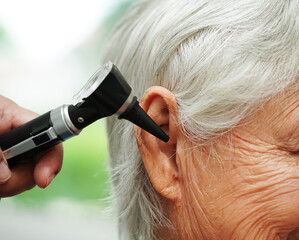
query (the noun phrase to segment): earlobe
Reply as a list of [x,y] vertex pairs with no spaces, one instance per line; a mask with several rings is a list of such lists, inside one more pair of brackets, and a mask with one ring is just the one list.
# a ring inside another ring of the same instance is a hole
[[177,106],[174,95],[168,90],[162,87],[155,86],[148,89],[141,100],[140,105],[147,113],[169,136],[170,140],[166,143],[158,139],[149,133],[140,128],[135,126],[135,135],[145,168],[156,191],[160,193],[164,197],[170,200],[175,201],[179,200],[181,191],[179,181],[178,169],[176,161],[177,133],[178,135]]

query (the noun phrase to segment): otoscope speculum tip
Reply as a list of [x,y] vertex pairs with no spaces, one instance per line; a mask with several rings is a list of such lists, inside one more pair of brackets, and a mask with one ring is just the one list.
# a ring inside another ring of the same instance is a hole
[[169,136],[161,129],[145,111],[140,107],[139,102],[138,102],[136,97],[134,97],[134,99],[132,103],[131,102],[131,107],[125,112],[121,115],[120,114],[119,119],[125,119],[140,127],[141,128],[155,136],[165,142],[169,141]]

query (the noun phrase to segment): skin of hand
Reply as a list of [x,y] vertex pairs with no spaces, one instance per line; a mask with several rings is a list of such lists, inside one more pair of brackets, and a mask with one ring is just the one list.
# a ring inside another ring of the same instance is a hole
[[174,226],[175,231],[168,228],[155,229],[159,239],[171,239],[198,240],[202,239],[217,240],[259,239],[263,240],[282,239],[299,239],[299,109],[299,94],[297,88],[292,88],[276,96],[247,117],[235,128],[210,144],[201,146],[190,142],[179,127],[177,115],[177,105],[171,92],[158,87],[153,87],[145,93],[140,103],[147,112],[170,136],[170,140],[167,144],[157,140],[138,127],[135,127],[135,135],[145,168],[153,186],[159,194],[164,205],[166,215]]
[[[63,149],[61,144],[60,144],[38,154],[31,159],[24,159],[10,169],[8,167],[7,162],[3,155],[3,153],[0,149],[0,198],[12,196],[30,189],[37,185],[41,188],[46,188],[52,181],[61,169],[63,156]],[[26,109],[22,108],[12,101],[0,95],[0,135],[27,122],[38,116],[38,115]]]

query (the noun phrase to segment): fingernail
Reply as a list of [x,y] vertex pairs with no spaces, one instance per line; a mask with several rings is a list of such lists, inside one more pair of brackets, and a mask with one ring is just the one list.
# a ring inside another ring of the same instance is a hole
[[8,180],[9,180],[11,176],[11,172],[10,169],[9,169],[7,164],[5,158],[3,159],[2,157],[0,164],[0,184],[4,183]]
[[51,175],[49,178],[48,176],[46,187],[50,185],[50,184],[53,180],[55,178],[56,174]]

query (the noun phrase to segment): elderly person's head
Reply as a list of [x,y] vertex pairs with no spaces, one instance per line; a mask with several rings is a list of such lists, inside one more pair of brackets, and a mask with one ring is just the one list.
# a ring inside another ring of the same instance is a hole
[[134,5],[116,28],[107,51],[107,58],[113,61],[120,69],[138,97],[143,108],[170,137],[170,141],[165,143],[139,128],[133,126],[128,122],[111,119],[108,123],[112,178],[119,217],[121,239],[275,239],[296,238],[295,233],[299,223],[299,98],[298,90],[299,0],[216,0],[147,0]]

